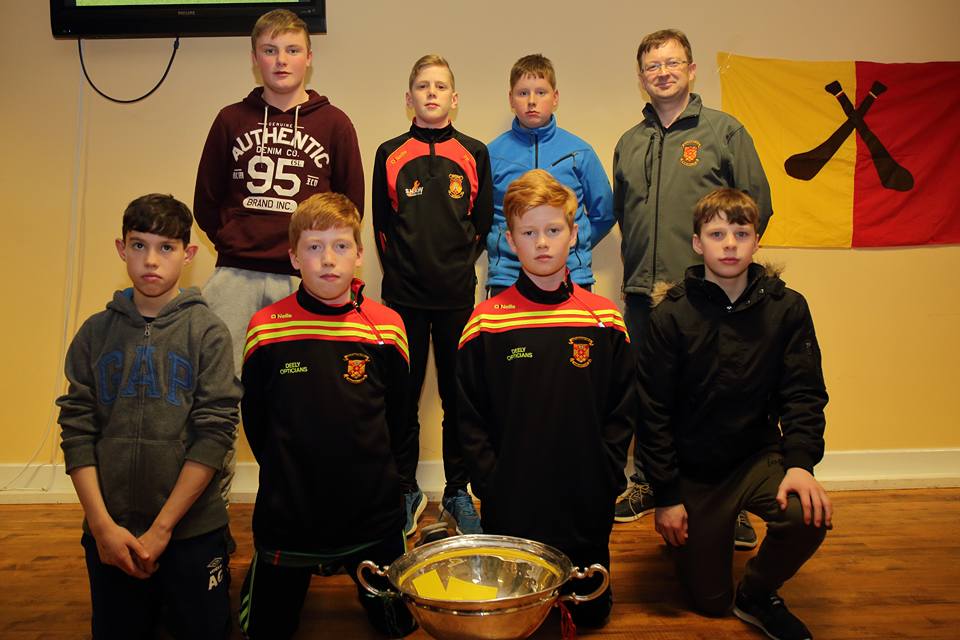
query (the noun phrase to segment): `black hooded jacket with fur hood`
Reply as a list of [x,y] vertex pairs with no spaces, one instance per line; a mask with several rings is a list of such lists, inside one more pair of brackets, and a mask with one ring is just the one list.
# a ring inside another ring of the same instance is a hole
[[659,288],[655,295],[656,306],[640,349],[638,369],[641,415],[639,433],[647,478],[652,483],[658,507],[680,503],[679,477],[716,485],[748,458],[764,450],[781,450],[786,468],[799,467],[811,472],[824,453],[824,408],[828,400],[821,368],[821,356],[808,306],[802,295],[786,287],[778,273],[755,263],[749,267],[747,288],[733,304],[719,286],[704,279],[704,266],[689,267],[683,283]]

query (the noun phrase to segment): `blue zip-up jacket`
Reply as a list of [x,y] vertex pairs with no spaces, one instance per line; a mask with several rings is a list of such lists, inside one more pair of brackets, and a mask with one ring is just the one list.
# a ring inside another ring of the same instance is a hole
[[576,246],[571,249],[567,262],[573,281],[582,286],[595,283],[592,270],[592,250],[609,231],[615,222],[612,194],[609,180],[594,150],[586,141],[556,126],[556,116],[551,116],[550,122],[542,127],[528,130],[515,117],[511,129],[498,137],[488,145],[493,176],[494,202],[494,217],[493,226],[487,238],[489,265],[487,286],[507,287],[516,283],[520,270],[519,260],[507,243],[503,200],[509,184],[531,169],[540,168],[546,170],[560,182],[574,191],[579,203],[574,222],[578,225],[578,238]]

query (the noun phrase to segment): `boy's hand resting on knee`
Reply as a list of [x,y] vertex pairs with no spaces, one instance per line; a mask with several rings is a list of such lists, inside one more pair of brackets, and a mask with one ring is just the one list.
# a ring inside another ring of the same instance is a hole
[[796,494],[800,501],[803,510],[804,522],[819,527],[823,525],[828,529],[832,529],[832,504],[821,484],[807,470],[797,467],[791,467],[787,471],[779,486],[776,499],[782,511],[787,508],[788,494],[792,493]]
[[684,545],[687,540],[688,532],[688,524],[687,513],[683,503],[666,507],[657,507],[655,510],[655,529],[663,538],[667,544],[676,547]]

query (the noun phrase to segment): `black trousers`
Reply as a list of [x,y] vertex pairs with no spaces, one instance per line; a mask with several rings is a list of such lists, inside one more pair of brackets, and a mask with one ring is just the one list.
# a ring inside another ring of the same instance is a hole
[[[256,551],[240,591],[240,628],[250,640],[264,639],[275,640],[290,638],[298,629],[301,612],[312,576],[321,573],[327,574],[343,568],[357,585],[358,596],[370,622],[381,633],[391,638],[406,636],[418,627],[399,594],[382,597],[375,596],[358,584],[355,568],[364,560],[370,560],[381,566],[389,564],[406,551],[405,539],[401,531],[394,535],[353,555],[338,558],[336,562],[319,566],[290,567],[273,565]],[[382,591],[389,589],[389,581],[369,573],[365,576],[372,586]]]
[[[625,294],[624,320],[630,339],[631,347],[635,356],[639,356],[639,348],[647,327],[652,307],[652,302],[649,296],[642,294]],[[636,432],[633,439],[633,468],[628,464],[626,471],[632,483],[647,482],[640,453],[641,447]],[[638,357],[638,367],[649,366],[655,366],[655,363],[646,363],[640,362]]]
[[230,630],[229,561],[223,528],[188,539],[171,541],[160,559],[157,571],[148,579],[133,578],[116,567],[101,563],[94,537],[85,533],[82,538],[91,590],[92,612],[92,635],[95,640],[110,639],[153,639],[156,625],[163,623],[175,638],[205,640],[227,637]]
[[419,439],[420,428],[419,415],[419,403],[426,372],[430,344],[432,339],[440,400],[443,413],[442,424],[442,454],[446,486],[443,496],[448,496],[459,490],[465,490],[469,480],[468,470],[462,454],[457,431],[457,391],[455,369],[459,339],[473,309],[439,310],[418,309],[387,303],[403,320],[408,338],[410,361],[410,396],[408,405],[407,426],[408,442],[401,447],[402,453],[397,462],[404,492],[417,490],[416,472],[420,454]]
[[681,496],[688,515],[688,538],[686,544],[674,551],[680,579],[692,598],[696,608],[707,615],[722,616],[729,612],[734,596],[732,569],[734,547],[731,543],[738,513],[744,509],[762,518],[767,524],[767,533],[756,555],[748,561],[742,581],[744,587],[749,593],[760,594],[774,591],[797,572],[819,547],[826,534],[826,528],[804,523],[801,503],[795,494],[788,495],[788,508],[782,512],[776,500],[777,491],[785,473],[780,452],[761,453],[748,460],[717,485],[705,485],[681,478]]

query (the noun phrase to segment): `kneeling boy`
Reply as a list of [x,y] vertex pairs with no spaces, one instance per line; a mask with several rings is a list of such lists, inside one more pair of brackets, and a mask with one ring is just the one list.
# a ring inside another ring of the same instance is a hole
[[[759,212],[756,203],[742,191],[723,187],[700,199],[694,214],[693,246],[705,264],[688,268],[684,283],[661,290],[639,353],[641,455],[654,489],[656,529],[677,552],[678,572],[697,609],[709,615],[726,615],[733,602],[736,616],[763,629],[770,638],[796,640],[812,637],[802,622],[789,612],[776,592],[818,548],[831,524],[832,504],[811,472],[823,456],[824,409],[827,399],[818,344],[808,306],[800,294],[787,288],[778,275],[751,261],[758,247]],[[729,543],[741,508],[765,519],[768,533],[756,556],[750,560],[735,595],[732,585],[732,547]]]
[[[576,195],[543,170],[531,170],[512,183],[504,197],[508,241],[521,262],[518,283],[476,307],[460,339],[457,367],[461,442],[481,508],[483,531],[529,538],[557,547],[581,567],[597,562],[609,568],[609,541],[615,501],[626,483],[622,472],[636,408],[632,358],[622,317],[613,303],[574,284],[566,265],[570,248],[576,241]],[[605,622],[612,606],[612,594],[609,590],[599,598],[572,609],[575,623],[597,627]],[[576,591],[586,594],[598,585],[586,580]],[[551,490],[545,493],[542,482],[549,482]]]
[[[291,218],[289,234],[291,263],[303,276],[298,292],[253,314],[247,334],[242,378],[245,390],[242,405],[245,433],[260,467],[260,482],[253,519],[255,554],[241,590],[240,627],[249,638],[288,638],[295,633],[312,574],[332,572],[344,567],[355,581],[355,567],[365,558],[386,565],[405,552],[404,506],[395,457],[397,443],[402,443],[408,378],[407,342],[401,318],[394,312],[362,295],[363,283],[353,275],[361,262],[360,217],[353,203],[341,194],[323,193],[304,200]],[[402,600],[376,598],[358,586],[360,600],[373,626],[386,635],[398,638],[417,628]]]

